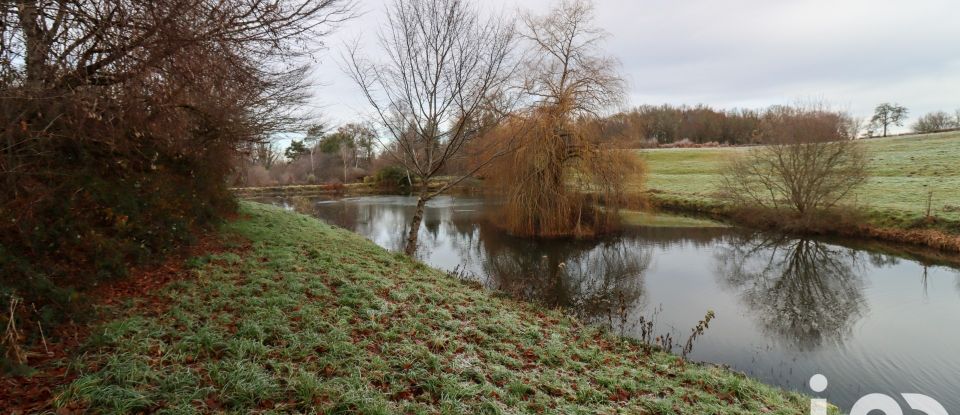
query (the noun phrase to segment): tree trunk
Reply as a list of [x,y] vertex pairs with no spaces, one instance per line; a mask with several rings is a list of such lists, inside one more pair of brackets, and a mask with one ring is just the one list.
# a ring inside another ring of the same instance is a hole
[[422,222],[425,206],[429,199],[428,192],[426,184],[424,184],[419,197],[415,213],[412,219],[406,244],[405,250],[405,254],[412,257],[415,253],[417,248],[419,230]]
[[37,88],[45,81],[47,56],[49,49],[49,44],[44,32],[44,28],[40,26],[39,12],[37,4],[32,0],[28,1],[18,1],[17,8],[19,21],[22,27],[25,45],[25,62],[28,87]]

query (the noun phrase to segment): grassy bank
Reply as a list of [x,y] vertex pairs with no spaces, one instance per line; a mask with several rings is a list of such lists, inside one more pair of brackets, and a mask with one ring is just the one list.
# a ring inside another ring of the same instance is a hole
[[[863,220],[880,236],[895,240],[897,230],[913,231],[933,230],[955,235],[960,234],[960,165],[960,132],[916,136],[908,136],[862,140],[870,158],[869,169],[870,180],[849,200],[863,215]],[[641,151],[640,155],[648,162],[649,173],[646,184],[655,202],[677,210],[721,212],[723,207],[717,193],[721,182],[721,173],[726,161],[747,149],[741,148],[708,148],[704,149],[662,149]],[[927,218],[928,200],[931,218]],[[915,239],[920,239],[920,235],[910,235]]]
[[[409,194],[409,189],[405,190],[394,186],[383,186],[373,181],[367,181],[360,183],[309,185],[283,185],[259,187],[240,187],[231,189],[234,195],[245,199],[275,197],[315,197],[328,196],[335,197],[392,194]],[[464,181],[448,190],[448,193],[471,193],[479,190],[480,186],[479,182],[474,179]],[[429,191],[436,191],[457,178],[445,176],[435,178],[429,182],[428,187]]]
[[584,326],[561,313],[494,296],[419,263],[388,252],[354,234],[324,224],[311,218],[252,203],[243,203],[243,218],[223,227],[224,239],[234,241],[232,251],[191,259],[195,278],[175,283],[160,292],[163,308],[132,303],[127,316],[105,323],[74,367],[82,374],[57,396],[57,407],[108,413],[144,411],[169,413],[226,412],[413,413],[616,413],[803,413],[809,404],[803,396],[780,391],[726,370],[683,362],[678,358]]

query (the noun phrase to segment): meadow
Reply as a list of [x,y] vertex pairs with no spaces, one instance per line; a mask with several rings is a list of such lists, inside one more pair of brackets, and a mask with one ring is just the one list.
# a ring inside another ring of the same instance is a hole
[[162,310],[127,299],[121,317],[104,322],[71,367],[81,375],[57,393],[56,406],[63,412],[85,410],[97,413],[292,413],[525,413],[802,414],[810,405],[807,397],[773,388],[726,369],[686,362],[674,355],[585,325],[559,312],[497,296],[406,257],[389,252],[355,234],[327,225],[316,219],[259,204],[243,202],[241,218],[224,226],[221,234],[228,251],[190,259],[193,278],[176,282],[160,291]]
[[[929,200],[930,215],[954,224],[960,220],[960,132],[867,139],[860,142],[866,149],[869,159],[869,181],[846,203],[868,213],[869,222],[876,225],[909,228],[926,218]],[[637,153],[646,160],[649,171],[645,185],[655,196],[695,202],[719,202],[718,193],[722,181],[721,174],[728,160],[749,149],[741,147],[723,148],[642,150]]]

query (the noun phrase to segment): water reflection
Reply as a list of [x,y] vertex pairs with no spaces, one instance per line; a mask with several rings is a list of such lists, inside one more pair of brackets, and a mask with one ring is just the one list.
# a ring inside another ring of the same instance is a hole
[[[718,274],[728,288],[736,292],[763,329],[805,350],[815,349],[826,343],[841,343],[848,337],[855,322],[864,315],[868,307],[864,297],[863,267],[859,265],[857,251],[806,239],[794,239],[783,237],[754,237],[742,239],[720,250],[717,255],[720,268]],[[871,255],[870,262],[888,262]]]
[[646,307],[644,278],[651,261],[651,252],[628,238],[592,242],[574,241],[556,241],[547,244],[508,236],[488,222],[484,222],[480,227],[480,236],[474,242],[481,246],[467,246],[475,254],[483,252],[486,258],[481,263],[482,273],[489,287],[509,293],[516,297],[539,302],[548,306],[568,309],[585,321],[596,324],[603,324],[620,332],[625,332],[632,328],[630,316]]
[[[605,325],[625,335],[643,339],[644,331],[637,323],[656,314],[655,335],[670,334],[680,343],[709,308],[718,315],[691,355],[691,359],[725,364],[772,384],[808,393],[807,382],[812,374],[823,373],[831,382],[824,396],[845,410],[866,393],[924,392],[954,411],[960,411],[960,358],[960,333],[952,329],[960,326],[960,275],[955,268],[926,265],[917,261],[821,241],[773,237],[725,228],[634,228],[598,241],[537,241],[509,237],[493,225],[498,218],[485,216],[483,200],[440,197],[427,205],[417,256],[426,263],[444,270],[460,269],[465,277],[525,299],[564,309],[590,323]],[[416,200],[402,197],[376,197],[295,204],[328,222],[350,229],[389,249],[399,250]]]
[[[426,262],[447,270],[456,269],[466,277],[479,281],[488,288],[505,292],[520,299],[537,302],[547,306],[569,310],[589,324],[602,324],[621,333],[629,332],[635,322],[631,316],[641,312],[646,305],[644,298],[644,275],[651,261],[651,251],[635,238],[610,238],[605,240],[579,241],[566,240],[542,241],[511,237],[493,224],[496,219],[488,216],[483,202],[440,198],[427,207],[416,255]],[[403,245],[406,226],[415,206],[405,197],[384,197],[371,199],[355,199],[352,203],[320,202],[308,207],[314,214],[342,227],[353,230],[390,249],[399,250]]]

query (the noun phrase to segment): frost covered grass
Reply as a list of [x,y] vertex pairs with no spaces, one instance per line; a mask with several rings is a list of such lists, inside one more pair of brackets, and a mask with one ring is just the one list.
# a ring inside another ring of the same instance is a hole
[[250,246],[189,260],[195,278],[168,285],[161,294],[168,304],[163,311],[138,310],[136,304],[124,317],[104,323],[73,367],[82,374],[58,393],[58,408],[106,413],[150,412],[176,414],[221,412],[234,413],[516,413],[801,414],[810,406],[807,397],[779,390],[724,369],[684,362],[680,358],[584,325],[562,313],[494,295],[382,248],[356,235],[308,217],[253,203],[242,203],[242,219],[224,225],[223,240],[246,240]]

